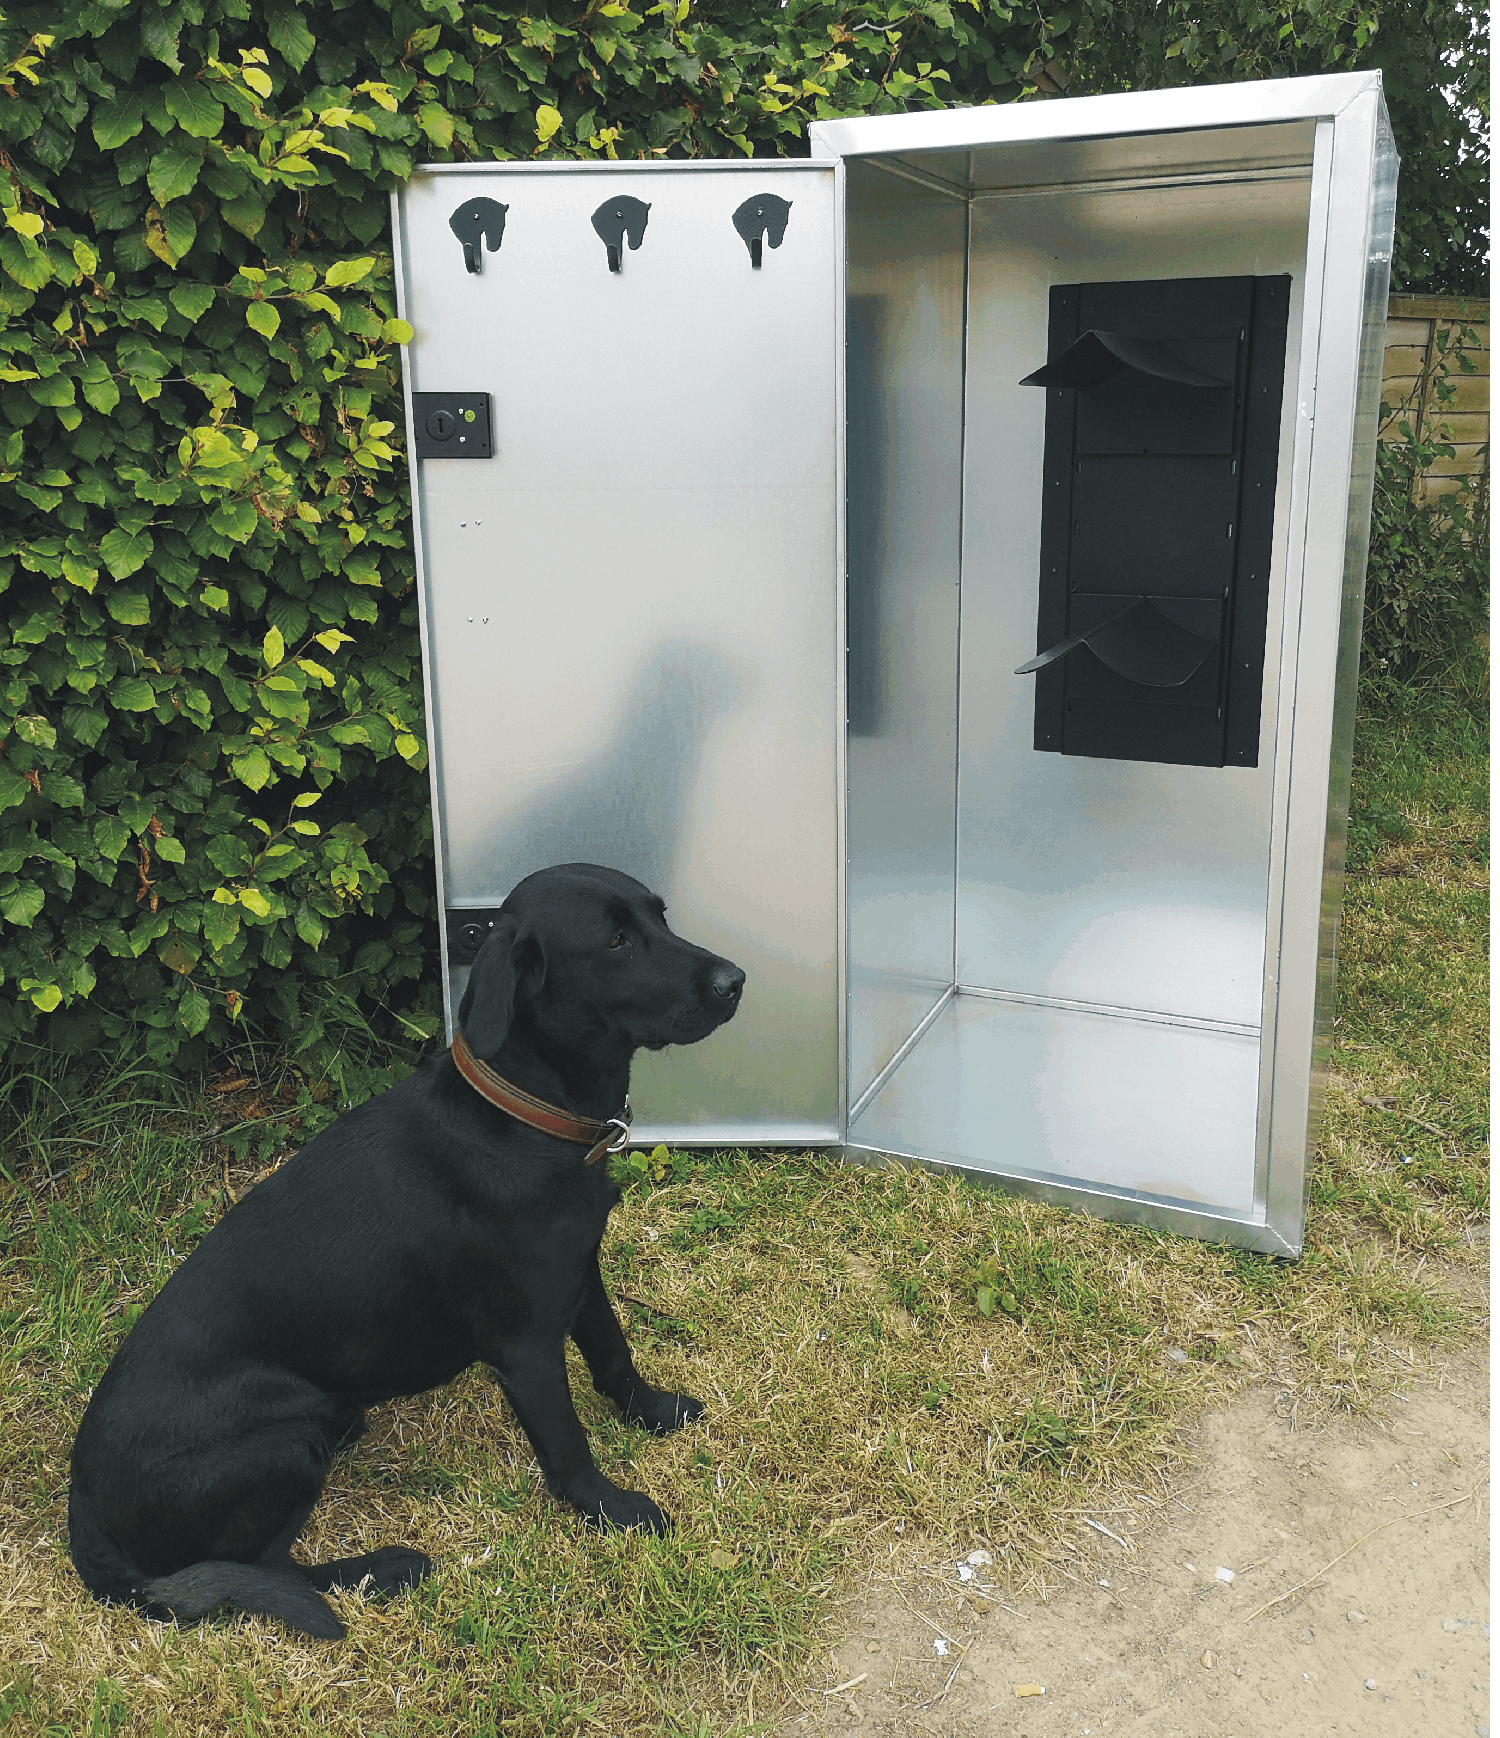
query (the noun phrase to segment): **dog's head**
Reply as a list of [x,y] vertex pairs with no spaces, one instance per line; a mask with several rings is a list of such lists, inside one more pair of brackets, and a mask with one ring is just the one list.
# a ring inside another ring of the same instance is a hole
[[475,1055],[491,1060],[500,1052],[515,1025],[523,1025],[549,1045],[605,1064],[627,1059],[633,1051],[696,1042],[730,1019],[738,1008],[745,975],[736,965],[675,935],[666,923],[664,902],[641,883],[618,871],[589,864],[570,864],[539,871],[520,882],[504,902],[498,919],[476,956],[459,1010],[459,1023]]

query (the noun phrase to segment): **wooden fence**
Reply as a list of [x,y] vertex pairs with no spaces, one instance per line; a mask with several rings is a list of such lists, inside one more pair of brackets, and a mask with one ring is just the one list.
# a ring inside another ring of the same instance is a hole
[[[1422,480],[1423,497],[1430,500],[1449,494],[1469,491],[1488,474],[1490,339],[1488,300],[1392,295],[1389,306],[1382,399],[1394,412],[1383,430],[1383,438],[1399,438],[1396,425],[1404,420],[1428,438],[1444,440],[1455,448],[1454,459],[1436,459]],[[1447,405],[1440,407],[1433,389],[1439,332],[1448,331],[1450,357],[1459,342],[1459,329],[1468,327],[1479,341],[1479,348],[1464,346],[1476,372],[1463,373],[1454,361],[1448,375],[1457,390]]]

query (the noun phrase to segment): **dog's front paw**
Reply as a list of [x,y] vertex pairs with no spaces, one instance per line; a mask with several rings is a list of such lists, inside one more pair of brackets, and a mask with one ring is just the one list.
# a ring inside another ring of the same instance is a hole
[[574,1502],[586,1522],[592,1526],[644,1531],[655,1534],[664,1534],[672,1530],[672,1522],[650,1498],[639,1492],[624,1490],[601,1479],[600,1486],[587,1499]]
[[671,1392],[637,1388],[632,1392],[629,1403],[622,1410],[628,1421],[650,1429],[659,1434],[668,1434],[702,1418],[706,1412],[703,1404],[692,1396]]

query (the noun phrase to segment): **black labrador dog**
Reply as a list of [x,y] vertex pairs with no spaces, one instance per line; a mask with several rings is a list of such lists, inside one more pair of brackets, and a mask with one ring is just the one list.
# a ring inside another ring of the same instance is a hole
[[669,1524],[654,1501],[610,1483],[596,1467],[569,1393],[563,1348],[571,1335],[601,1392],[631,1421],[665,1434],[703,1415],[698,1400],[652,1388],[637,1371],[601,1278],[597,1250],[617,1192],[597,1157],[623,1139],[632,1053],[699,1041],[734,1015],[745,979],[739,967],[671,933],[662,901],[636,880],[607,868],[576,864],[539,871],[515,887],[476,957],[458,1017],[464,1041],[332,1125],[228,1212],[175,1272],[124,1341],[88,1404],[71,1454],[68,1534],[74,1566],[93,1595],[188,1623],[224,1606],[275,1616],[293,1629],[333,1640],[345,1632],[318,1591],[370,1583],[389,1594],[418,1583],[433,1567],[422,1552],[395,1546],[315,1566],[295,1563],[290,1552],[321,1492],[334,1450],[362,1434],[366,1407],[442,1385],[479,1359],[492,1367],[532,1445],[548,1490],[594,1523],[663,1532]]

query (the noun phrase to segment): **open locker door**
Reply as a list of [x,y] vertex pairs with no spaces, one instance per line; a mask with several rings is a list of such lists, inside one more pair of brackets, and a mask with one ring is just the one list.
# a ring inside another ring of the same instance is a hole
[[839,1138],[842,653],[842,166],[762,163],[465,165],[420,169],[394,198],[400,310],[415,329],[406,369],[449,1032],[474,949],[509,888],[531,871],[556,862],[599,861],[637,877],[665,897],[674,929],[744,966],[748,982],[739,1016],[708,1045],[638,1058],[633,1086],[637,1139],[720,1144],[835,1143]]

